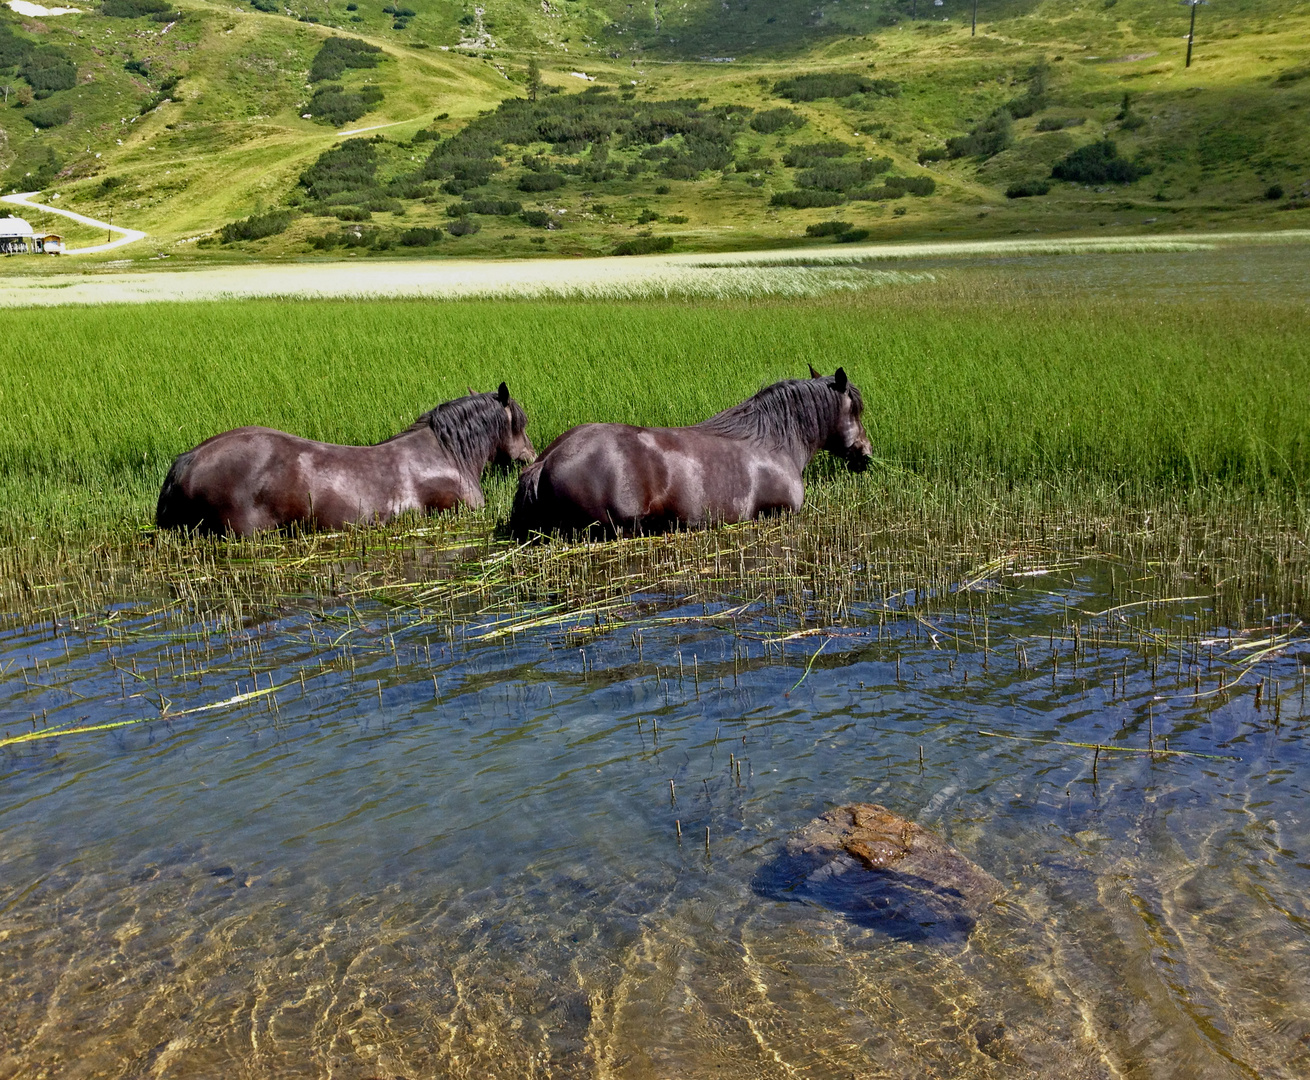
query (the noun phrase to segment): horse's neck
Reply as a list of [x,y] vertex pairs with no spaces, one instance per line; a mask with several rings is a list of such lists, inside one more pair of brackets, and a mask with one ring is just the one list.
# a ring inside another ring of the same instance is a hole
[[[750,439],[772,442],[776,450],[795,463],[797,471],[802,471],[809,462],[826,444],[830,434],[826,425],[811,437],[805,431],[806,426],[800,419],[793,417],[784,425],[786,430],[767,432],[768,423],[753,415],[754,410],[761,408],[757,401],[750,401],[732,407],[696,425],[726,436],[745,440]],[[742,418],[748,418],[757,431],[752,434],[731,430],[738,427]]]
[[438,452],[463,472],[475,479],[479,478],[483,469],[492,458],[498,441],[498,434],[478,426],[461,439],[448,435],[444,438],[436,429],[428,428],[426,434],[436,446]]

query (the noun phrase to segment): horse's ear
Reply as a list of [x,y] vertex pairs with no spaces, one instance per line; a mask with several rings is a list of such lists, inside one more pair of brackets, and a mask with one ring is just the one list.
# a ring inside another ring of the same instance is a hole
[[510,395],[506,383],[502,381],[498,388],[497,394],[499,402],[503,406],[508,406],[510,399]]
[[812,364],[809,364],[808,367],[809,367],[810,377],[814,379],[822,378],[821,374],[816,370]]
[[848,380],[844,368],[839,367],[834,374],[834,387],[839,394],[843,393],[847,390]]
[[473,396],[477,393],[473,387],[470,384],[467,388],[469,396]]

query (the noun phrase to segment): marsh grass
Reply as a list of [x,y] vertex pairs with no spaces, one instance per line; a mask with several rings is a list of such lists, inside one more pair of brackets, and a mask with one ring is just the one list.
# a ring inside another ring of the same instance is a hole
[[[1018,672],[1044,667],[1114,684],[1125,650],[1136,653],[1162,692],[1203,709],[1241,691],[1265,697],[1274,725],[1298,692],[1281,661],[1308,641],[1306,518],[1227,496],[1160,501],[1149,510],[1128,507],[1114,489],[1060,493],[1044,485],[936,488],[901,470],[877,470],[872,477],[831,477],[799,514],[715,529],[612,541],[511,543],[496,532],[511,491],[507,478],[491,484],[491,506],[484,512],[304,536],[209,541],[155,531],[123,534],[92,548],[40,545],[0,550],[0,632],[21,634],[31,652],[28,663],[5,674],[19,701],[41,702],[26,721],[10,718],[0,748],[79,730],[99,731],[72,690],[82,665],[105,654],[122,675],[123,697],[138,699],[138,717],[114,720],[110,728],[157,721],[191,723],[256,702],[276,718],[280,698],[333,671],[354,683],[362,666],[368,691],[427,681],[425,654],[434,641],[451,647],[535,639],[588,679],[588,648],[599,635],[630,634],[633,664],[598,677],[636,678],[724,685],[750,667],[801,657],[809,667],[845,660],[818,655],[831,639],[897,651],[908,639]],[[662,653],[643,659],[643,633],[673,627],[730,633],[732,658]],[[1036,625],[1006,625],[995,615],[1013,590],[1036,588],[1065,599]],[[1111,601],[1087,606],[1077,581],[1096,566],[1112,578]],[[177,712],[170,702],[193,685],[207,688],[204,706]],[[288,650],[288,634],[306,647]]]
[[1237,299],[1159,304],[1144,300],[1059,295],[968,283],[908,285],[804,300],[573,302],[272,301],[64,309],[59,316],[60,348],[31,363],[25,311],[0,312],[0,495],[6,508],[1,543],[25,543],[45,535],[146,526],[166,468],[175,456],[216,432],[247,424],[266,425],[334,443],[368,443],[390,436],[440,401],[506,381],[530,416],[530,432],[539,449],[572,424],[598,419],[659,425],[693,423],[781,378],[844,366],[865,395],[866,423],[881,463],[948,486],[976,476],[997,484],[1120,485],[1140,502],[1151,493],[1214,489],[1296,500],[1310,478],[1310,402],[1301,391],[1310,365],[1310,314],[1296,304]]

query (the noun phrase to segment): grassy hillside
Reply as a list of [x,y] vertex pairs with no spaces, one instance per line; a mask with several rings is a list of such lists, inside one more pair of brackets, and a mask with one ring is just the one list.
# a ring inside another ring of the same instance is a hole
[[[490,0],[485,4],[324,0],[307,3],[108,0],[79,14],[40,18],[0,15],[0,166],[4,190],[41,190],[58,205],[149,231],[150,239],[120,254],[198,258],[337,257],[381,251],[464,254],[595,253],[648,248],[708,249],[869,238],[1226,227],[1288,228],[1310,225],[1310,2],[1232,0],[1200,9],[1193,66],[1183,68],[1187,9],[1143,0],[1101,0],[1077,7],[1053,0],[979,0],[977,36],[971,36],[966,0],[752,4],[749,0],[627,4],[611,0]],[[542,84],[529,104],[528,62],[540,64]],[[215,236],[220,226],[255,215],[253,226]],[[323,43],[343,36],[361,43],[354,51]]]

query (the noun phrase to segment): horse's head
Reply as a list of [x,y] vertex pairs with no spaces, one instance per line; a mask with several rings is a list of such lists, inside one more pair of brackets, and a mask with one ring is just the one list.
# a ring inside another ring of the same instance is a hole
[[862,416],[864,407],[862,397],[857,387],[850,383],[843,368],[839,367],[833,376],[827,377],[821,376],[811,365],[810,370],[812,378],[823,380],[837,394],[838,410],[824,449],[844,459],[850,471],[864,471],[872,454],[872,444],[863,425]]
[[502,381],[496,393],[497,400],[506,413],[507,421],[500,440],[495,449],[495,462],[500,465],[507,465],[514,461],[529,465],[536,460],[536,451],[526,431],[528,420],[525,412],[519,403],[510,397],[506,383]]

